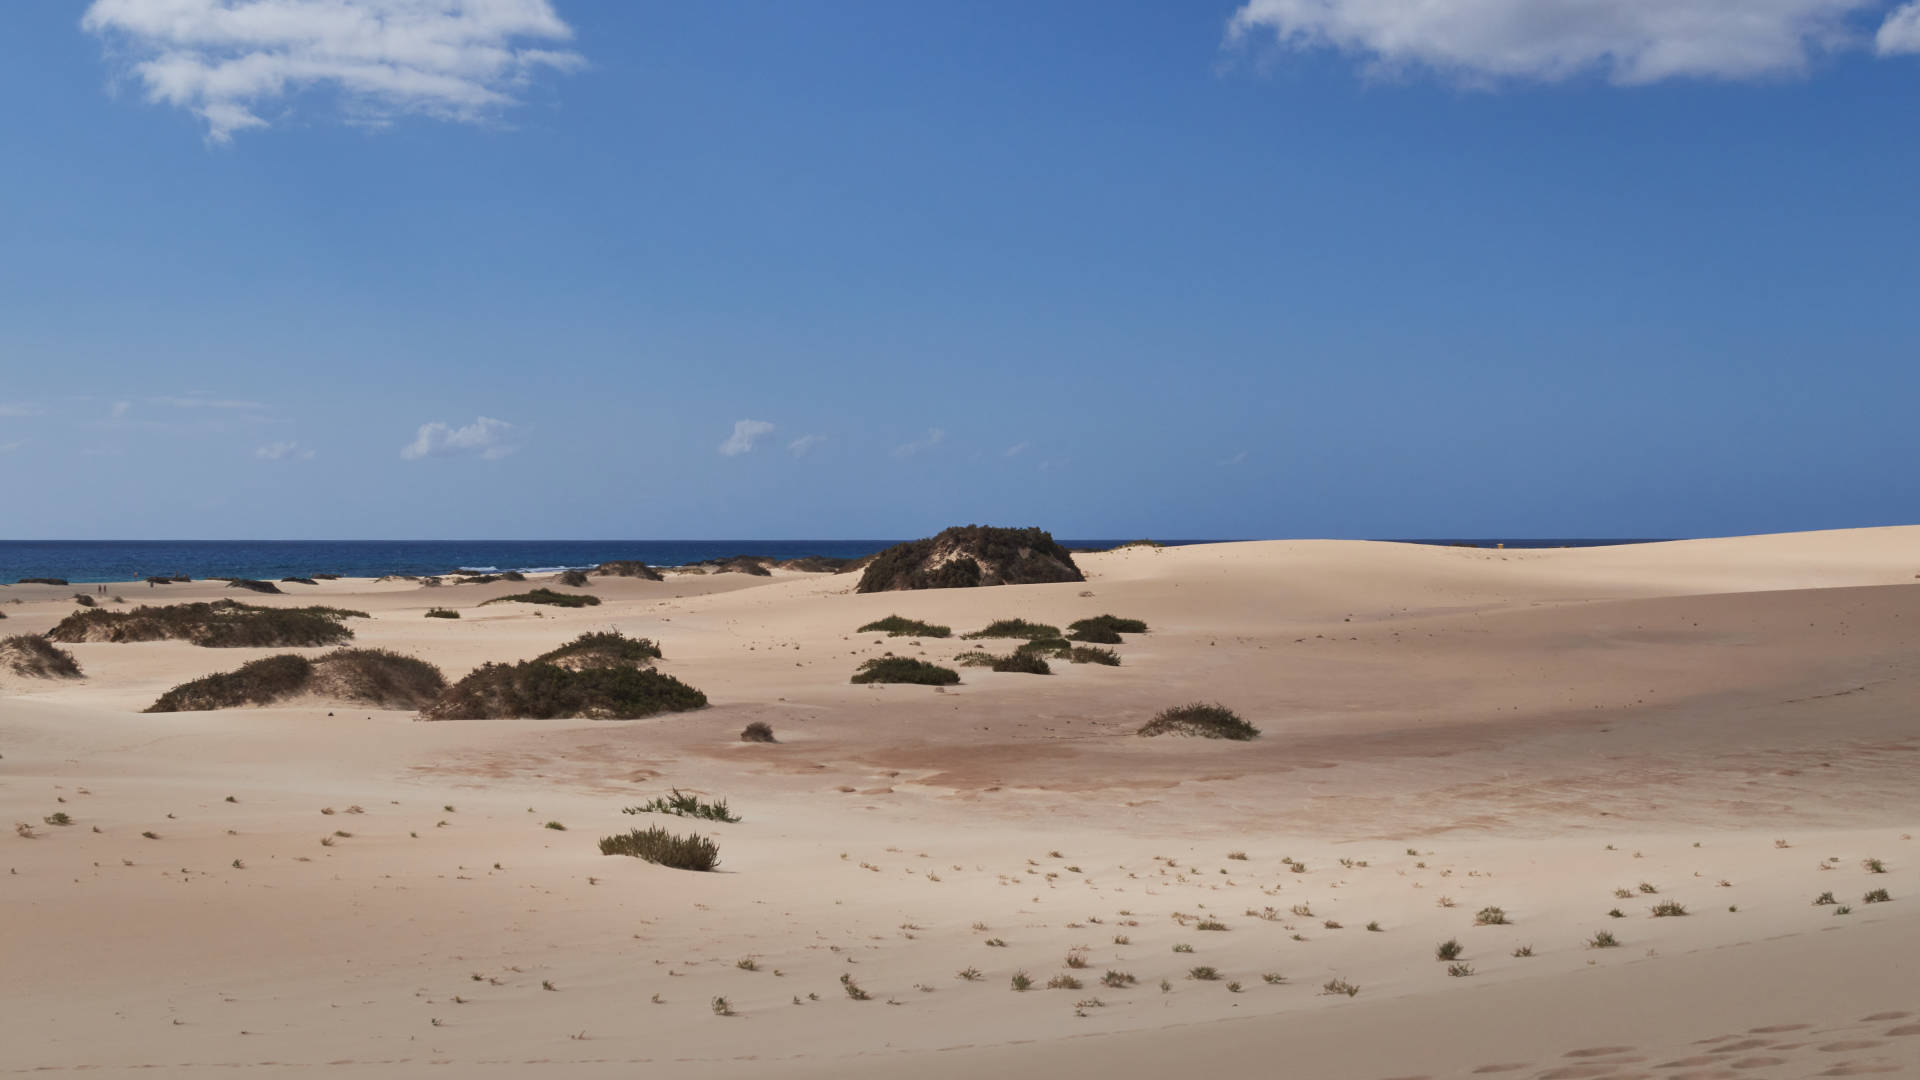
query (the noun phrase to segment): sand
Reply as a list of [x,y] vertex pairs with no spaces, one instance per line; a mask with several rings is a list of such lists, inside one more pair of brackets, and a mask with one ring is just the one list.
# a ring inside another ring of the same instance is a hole
[[[1920,783],[1920,528],[1890,528],[1572,550],[1500,551],[1332,541],[1225,544],[1080,556],[1088,583],[858,596],[851,577],[789,573],[593,580],[603,605],[570,611],[478,602],[529,586],[333,581],[247,602],[360,607],[356,643],[420,655],[456,678],[484,661],[526,659],[588,629],[615,627],[662,643],[662,669],[707,692],[710,709],[639,721],[416,721],[411,713],[320,703],[153,716],[138,712],[171,685],[276,651],[202,649],[178,643],[72,645],[85,680],[0,679],[0,819],[34,835],[0,834],[0,1073],[158,1071],[159,1075],[973,1077],[1004,1072],[1158,1079],[1201,1064],[1239,1074],[1315,1077],[1763,1077],[1920,1073]],[[854,633],[890,612],[970,630],[999,617],[1064,623],[1103,611],[1147,620],[1114,667],[1058,664],[1048,677],[965,669],[958,687],[849,685],[859,661],[890,651],[940,661],[979,643]],[[597,853],[598,837],[655,821],[720,839],[721,872],[693,874]],[[1221,701],[1264,729],[1251,744],[1133,736],[1163,706]],[[72,608],[72,588],[0,588],[1,634],[44,631]],[[672,788],[726,798],[745,820],[729,825],[621,813]],[[110,586],[133,604],[233,596],[216,584]],[[737,740],[755,719],[774,727],[774,746]],[[1456,976],[1435,947],[1459,942]]]

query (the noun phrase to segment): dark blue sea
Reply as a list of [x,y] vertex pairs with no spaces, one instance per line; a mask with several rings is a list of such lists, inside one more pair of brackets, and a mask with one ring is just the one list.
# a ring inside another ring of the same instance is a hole
[[[610,560],[635,559],[657,566],[670,566],[741,554],[787,559],[810,555],[855,559],[885,548],[898,540],[860,540],[412,541],[200,541],[0,541],[0,583],[31,577],[63,578],[73,582],[131,581],[151,575],[272,579],[328,573],[352,577],[375,577],[387,574],[442,574],[461,570],[543,572],[590,567]],[[1421,539],[1407,542],[1521,548],[1606,545],[1641,541],[1613,539]],[[1061,540],[1070,549],[1102,549],[1117,545],[1118,540]],[[1170,540],[1162,543],[1180,545],[1206,541]]]

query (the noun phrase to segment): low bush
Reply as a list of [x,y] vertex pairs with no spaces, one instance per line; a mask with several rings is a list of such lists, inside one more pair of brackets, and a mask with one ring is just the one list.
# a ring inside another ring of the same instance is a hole
[[1069,552],[1043,530],[1035,528],[1013,529],[972,525],[946,529],[936,536],[902,543],[875,554],[866,564],[857,591],[864,593],[909,589],[959,588],[996,585],[1084,581]]
[[584,632],[571,641],[535,658],[535,663],[549,663],[571,668],[629,665],[633,666],[646,665],[663,657],[660,647],[649,638],[630,638],[619,630]]
[[294,583],[308,585],[316,585],[317,581],[313,578],[309,577],[295,576],[288,576],[280,579],[282,583]]
[[460,611],[454,609],[442,608],[431,608],[425,612],[425,617],[431,618],[452,619],[457,619],[461,617]]
[[657,796],[646,803],[624,809],[623,813],[633,815],[651,813],[658,813],[728,823],[738,823],[741,819],[731,812],[724,799],[718,799],[708,802],[696,795],[683,793],[676,788],[672,790],[670,796]]
[[753,721],[746,725],[740,735],[741,741],[764,743],[773,743],[777,741],[770,725],[762,721]]
[[1091,630],[1106,630],[1118,634],[1132,633],[1136,634],[1149,632],[1147,624],[1140,619],[1120,617],[1108,614],[1077,620],[1069,624],[1069,630],[1079,632]]
[[96,601],[91,595],[85,594],[74,594],[73,599],[75,603],[82,607],[90,608],[96,606]]
[[567,569],[558,574],[556,579],[559,584],[570,587],[578,588],[587,587],[589,583],[588,575],[583,571],[578,569]]
[[252,661],[233,671],[211,675],[173,687],[144,711],[151,713],[209,710],[267,704],[304,694],[388,708],[418,708],[434,700],[447,685],[439,669],[424,661],[381,649],[342,649],[313,660],[290,653]]
[[599,845],[602,855],[622,855],[640,858],[652,863],[670,868],[705,872],[714,870],[719,864],[718,846],[714,841],[698,834],[676,835],[658,826],[643,829],[634,829],[627,833],[601,838]]
[[599,564],[592,572],[599,576],[633,577],[651,581],[663,581],[661,574],[642,561],[634,560],[613,560]]
[[340,644],[354,637],[352,631],[342,624],[344,619],[369,617],[363,612],[320,606],[276,608],[251,605],[229,600],[138,608],[123,612],[92,609],[72,613],[48,632],[49,639],[65,643],[88,642],[134,642],[158,640],[185,640],[202,647],[308,647]]
[[954,685],[961,680],[957,671],[914,658],[886,656],[864,661],[850,681],[857,684],[880,683],[893,683],[935,685]]
[[1170,734],[1234,740],[1250,740],[1261,734],[1258,728],[1240,718],[1229,709],[1217,704],[1194,703],[1164,710],[1140,729],[1139,734],[1143,736],[1155,736]]
[[542,587],[525,593],[508,595],[484,601],[482,606],[508,602],[516,602],[573,608],[598,605],[602,602],[598,596],[579,594],[561,593]]
[[1039,655],[1017,653],[997,658],[989,665],[991,670],[997,672],[1022,673],[1040,675],[1051,675],[1050,665]]
[[77,662],[70,652],[59,648],[43,637],[35,635],[15,635],[0,640],[0,667],[22,676],[38,678],[82,678],[83,674]]
[[706,695],[677,679],[648,668],[612,666],[571,669],[550,663],[523,662],[516,664],[487,663],[455,683],[421,713],[425,720],[449,720],[507,718],[545,719],[566,718],[605,719],[638,719],[666,712],[686,711],[706,707]]
[[71,583],[67,579],[52,577],[27,577],[18,579],[17,584],[37,584],[59,586],[67,586]]
[[1112,645],[1124,643],[1120,633],[1098,626],[1070,630],[1069,636],[1072,641],[1089,644]]
[[1028,641],[1017,647],[1015,651],[1016,655],[1062,658],[1070,657],[1073,646],[1064,638],[1042,638]]
[[1061,637],[1061,631],[1056,627],[1016,618],[995,621],[982,629],[965,635],[964,639],[973,640],[996,638],[1052,639]]
[[999,658],[982,650],[969,650],[956,655],[954,659],[957,664],[968,667],[988,667]]
[[950,627],[905,618],[898,615],[891,615],[885,618],[868,623],[858,628],[857,632],[864,633],[874,632],[885,633],[891,636],[905,636],[935,638],[949,638],[952,632]]
[[277,594],[283,592],[277,586],[270,582],[252,579],[236,578],[225,579],[229,588],[239,588],[260,593]]
[[1108,666],[1120,666],[1121,658],[1114,650],[1095,646],[1074,646],[1069,655],[1070,662],[1077,664],[1090,663]]

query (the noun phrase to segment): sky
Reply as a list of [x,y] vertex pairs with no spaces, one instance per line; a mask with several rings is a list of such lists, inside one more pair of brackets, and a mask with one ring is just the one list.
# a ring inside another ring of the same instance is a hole
[[1915,522],[1920,501],[1920,127],[1920,2],[1859,0],[1292,0],[757,4],[572,0],[99,0],[7,5],[0,22],[0,381],[0,538],[896,538],[970,522],[1045,527],[1064,537],[1698,536]]

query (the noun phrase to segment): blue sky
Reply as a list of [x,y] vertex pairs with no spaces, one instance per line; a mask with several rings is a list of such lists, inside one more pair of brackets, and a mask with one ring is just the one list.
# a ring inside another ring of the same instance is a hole
[[1254,0],[1250,3],[755,4],[486,0],[105,0],[8,6],[0,49],[5,168],[0,170],[0,537],[892,537],[973,521],[1045,526],[1064,536],[1700,535],[1912,522],[1919,489],[1919,144],[1920,8],[1866,0],[1590,0],[1544,16],[1532,0]]

